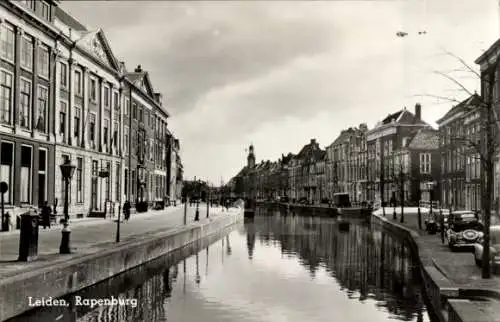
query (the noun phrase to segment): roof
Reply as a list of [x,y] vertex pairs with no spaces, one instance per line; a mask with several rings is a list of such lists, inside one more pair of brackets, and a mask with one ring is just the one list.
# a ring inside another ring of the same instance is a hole
[[392,123],[393,119],[395,122],[400,116],[403,112],[403,110],[400,110],[400,111],[390,114],[382,120],[382,124],[387,124]]
[[478,106],[481,102],[481,97],[476,93],[464,100],[450,109],[445,115],[436,121],[436,123],[440,124],[441,123],[455,115],[461,112],[465,112],[469,107],[474,106]]
[[58,6],[56,6],[55,9],[55,17],[61,21],[63,23],[71,28],[75,30],[82,31],[87,31],[87,28],[82,24],[75,18]]
[[305,145],[297,155],[295,158],[303,160],[310,160],[308,159],[320,160],[323,155],[325,151],[320,149],[319,145],[317,142],[313,141],[310,143]]
[[288,153],[285,157],[283,154],[282,159],[282,163],[284,164],[288,164],[292,159],[295,155],[291,153]]
[[431,128],[423,128],[418,130],[410,140],[407,147],[410,149],[427,150],[435,150],[439,149],[439,132]]
[[500,45],[500,37],[495,43],[488,48],[485,52],[478,57],[475,61],[476,64],[480,64],[490,55],[494,52],[499,49]]

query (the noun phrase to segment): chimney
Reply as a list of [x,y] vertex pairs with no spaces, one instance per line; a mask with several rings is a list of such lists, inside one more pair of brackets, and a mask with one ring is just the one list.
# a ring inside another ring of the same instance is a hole
[[421,120],[421,104],[419,103],[418,102],[415,106],[415,116],[417,120]]
[[142,72],[142,68],[141,65],[139,65],[135,68],[135,72],[138,73]]
[[312,145],[316,144],[316,139],[311,139],[310,142],[311,146]]
[[161,106],[162,104],[162,94],[158,92],[159,93],[154,93],[154,95],[156,102],[160,104]]

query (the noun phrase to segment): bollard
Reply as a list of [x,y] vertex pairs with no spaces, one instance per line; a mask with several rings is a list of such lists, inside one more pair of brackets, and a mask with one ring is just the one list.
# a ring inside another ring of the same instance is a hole
[[39,217],[31,212],[29,212],[22,215],[21,216],[20,234],[19,253],[18,261],[22,261],[26,262],[31,261],[36,259],[38,255],[38,225]]

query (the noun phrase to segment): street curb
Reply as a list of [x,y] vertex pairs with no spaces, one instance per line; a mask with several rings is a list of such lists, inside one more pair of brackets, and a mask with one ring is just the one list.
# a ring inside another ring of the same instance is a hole
[[[446,271],[433,257],[432,252],[424,247],[420,242],[421,236],[418,232],[390,220],[377,214],[372,214],[372,219],[375,218],[381,223],[403,231],[407,233],[409,238],[415,244],[416,250],[422,269],[422,276],[427,295],[439,319],[443,321],[447,320],[444,316],[442,310],[450,311],[449,313],[461,320],[456,311],[450,312],[451,308],[447,301],[451,301],[457,305],[454,300],[464,300],[468,301],[480,298],[489,298],[493,300],[500,300],[500,292],[494,289],[488,288],[469,287],[455,283]],[[432,287],[432,283],[439,288],[439,294],[436,294]]]

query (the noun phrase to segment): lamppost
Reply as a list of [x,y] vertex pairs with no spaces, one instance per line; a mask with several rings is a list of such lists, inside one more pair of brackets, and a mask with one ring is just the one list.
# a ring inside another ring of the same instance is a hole
[[211,187],[210,183],[207,182],[208,191],[207,198],[207,209],[206,218],[209,218],[209,212],[211,196]]
[[71,231],[69,227],[69,216],[68,207],[69,209],[68,191],[70,182],[76,167],[72,165],[69,159],[66,159],[64,164],[60,165],[60,169],[64,180],[65,185],[64,202],[64,226],[62,230],[62,237],[60,247],[60,254],[70,254],[70,235]]
[[428,188],[429,199],[430,205],[429,204],[430,208],[429,213],[432,214],[433,210],[433,201],[432,203],[433,196],[433,190],[435,183],[434,181],[429,181],[431,182],[426,182],[426,184]]
[[199,206],[201,195],[201,180],[199,179],[197,183],[198,183],[198,198],[196,206],[195,215],[194,221],[199,221]]

